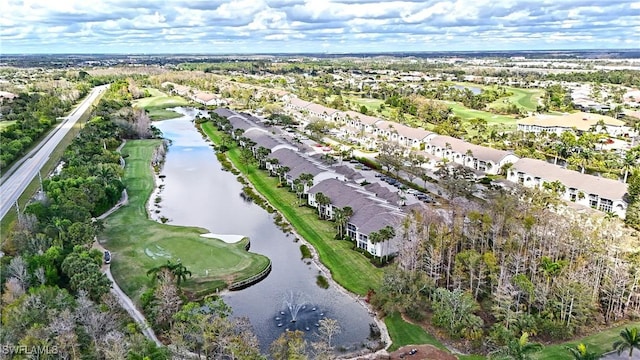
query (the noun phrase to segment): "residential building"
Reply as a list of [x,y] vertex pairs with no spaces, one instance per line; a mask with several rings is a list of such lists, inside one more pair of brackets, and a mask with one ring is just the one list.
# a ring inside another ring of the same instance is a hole
[[547,183],[559,182],[564,188],[560,188],[560,195],[562,199],[606,212],[612,212],[623,219],[628,205],[624,198],[627,191],[627,185],[619,181],[590,175],[562,168],[542,160],[523,158],[514,163],[508,172],[507,179],[515,183],[519,183],[527,187],[542,188]]
[[445,158],[450,161],[473,169],[488,174],[498,174],[502,166],[508,163],[515,163],[520,160],[517,156],[510,152],[473,144],[463,141],[463,140],[448,136],[438,135],[430,139],[425,148],[425,152],[430,153],[441,158]]
[[592,113],[578,112],[561,116],[547,115],[537,115],[525,118],[517,121],[517,130],[525,132],[532,132],[536,133],[545,132],[552,132],[558,135],[566,131],[573,131],[580,133],[592,130],[605,132],[611,136],[628,136],[630,131],[629,127],[625,126],[624,121],[608,116]]

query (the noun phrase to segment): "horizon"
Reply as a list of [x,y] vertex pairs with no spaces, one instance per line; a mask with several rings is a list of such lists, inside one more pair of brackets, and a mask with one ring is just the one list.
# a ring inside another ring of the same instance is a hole
[[640,3],[630,3],[625,0],[611,0],[604,3],[593,0],[538,1],[520,0],[424,0],[385,1],[381,0],[252,0],[206,1],[194,0],[148,1],[102,0],[94,2],[75,0],[54,3],[48,0],[2,0],[4,17],[0,17],[0,31],[3,55],[33,54],[280,54],[328,53],[337,54],[394,52],[533,51],[637,48],[640,35]]

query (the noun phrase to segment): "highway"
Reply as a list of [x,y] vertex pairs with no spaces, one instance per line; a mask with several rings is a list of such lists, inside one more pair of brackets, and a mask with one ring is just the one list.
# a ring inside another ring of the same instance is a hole
[[107,89],[109,85],[103,85],[94,88],[89,94],[61,123],[56,126],[38,146],[27,154],[16,164],[11,168],[2,176],[0,188],[0,218],[3,218],[21,195],[29,184],[38,174],[56,147],[69,131],[89,108],[98,97]]

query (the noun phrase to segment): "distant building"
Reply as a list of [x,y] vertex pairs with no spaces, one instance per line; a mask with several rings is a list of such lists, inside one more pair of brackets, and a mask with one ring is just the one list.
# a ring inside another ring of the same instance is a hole
[[593,129],[597,131],[605,131],[611,136],[625,136],[629,134],[629,128],[625,125],[624,121],[618,120],[612,117],[598,114],[579,112],[561,116],[543,115],[537,115],[525,118],[517,121],[517,130],[525,132],[532,132],[536,133],[545,132],[552,132],[559,135],[566,131],[574,131],[578,133],[589,131]]

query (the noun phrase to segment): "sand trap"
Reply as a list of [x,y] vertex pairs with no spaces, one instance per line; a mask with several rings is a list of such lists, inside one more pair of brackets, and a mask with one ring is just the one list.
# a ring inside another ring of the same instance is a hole
[[225,234],[217,234],[210,233],[206,234],[202,234],[201,237],[212,238],[218,239],[223,241],[227,243],[236,243],[242,240],[242,239],[246,237],[241,235]]

